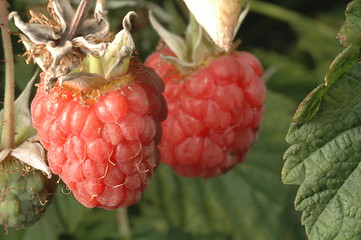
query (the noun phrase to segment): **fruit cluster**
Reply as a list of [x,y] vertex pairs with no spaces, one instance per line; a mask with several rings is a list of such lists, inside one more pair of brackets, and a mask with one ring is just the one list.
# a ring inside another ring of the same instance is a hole
[[[262,78],[263,72],[260,62],[251,53],[235,51],[235,45],[228,43],[232,37],[228,36],[227,49],[223,50],[216,45],[192,17],[184,39],[166,33],[163,38],[166,44],[158,51],[149,56],[144,65],[134,54],[135,48],[130,31],[130,17],[135,13],[129,13],[123,20],[123,30],[115,35],[109,32],[109,23],[101,1],[97,2],[93,18],[86,19],[90,1],[82,1],[77,11],[73,10],[68,1],[49,0],[50,19],[41,14],[34,14],[30,23],[23,23],[17,13],[12,13],[15,23],[24,34],[20,36],[27,49],[26,54],[37,62],[43,71],[36,95],[31,105],[32,121],[38,132],[38,138],[48,153],[48,161],[52,172],[59,175],[78,201],[87,207],[98,207],[109,209],[128,206],[138,202],[160,161],[171,166],[180,176],[207,178],[220,176],[244,160],[255,138],[262,119],[265,88]],[[238,2],[236,11],[232,11],[238,16],[241,10]],[[160,25],[151,19],[159,30]],[[177,40],[168,40],[167,35]]]

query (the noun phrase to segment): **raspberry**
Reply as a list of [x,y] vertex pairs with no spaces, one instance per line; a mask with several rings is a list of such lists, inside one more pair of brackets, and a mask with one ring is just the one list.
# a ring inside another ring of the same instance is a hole
[[[110,86],[118,86],[100,93],[96,99],[82,100],[73,89],[68,89],[57,85],[47,93],[44,81],[39,84],[37,92],[31,106],[33,124],[37,128],[39,140],[48,151],[48,158],[50,167],[54,173],[59,175],[80,203],[87,207],[99,207],[107,209],[113,209],[119,207],[126,207],[137,202],[145,189],[158,164],[158,151],[157,146],[160,140],[160,122],[166,118],[166,105],[162,95],[163,87],[161,80],[152,69],[145,66],[136,58],[131,59],[129,72],[120,78],[110,79]],[[123,80],[128,83],[116,85]],[[97,92],[93,89],[90,94]]]
[[44,176],[43,173],[28,166],[22,163],[18,160],[12,157],[7,157],[0,165],[0,187],[2,192],[0,200],[0,222],[5,227],[22,228],[30,226],[38,220],[46,210],[55,191],[56,187],[55,183]]
[[32,122],[38,133],[38,139],[48,152],[48,162],[53,173],[58,174],[79,202],[88,208],[97,207],[112,209],[129,206],[139,200],[159,162],[160,122],[166,118],[167,112],[165,100],[163,96],[164,84],[154,70],[144,65],[132,54],[136,52],[134,42],[130,33],[131,25],[130,21],[135,12],[130,12],[123,18],[123,30],[115,34],[109,32],[110,26],[102,1],[96,4],[93,17],[87,18],[91,1],[82,1],[75,12],[68,1],[50,1],[48,8],[49,18],[41,13],[33,14],[29,23],[24,23],[17,12],[10,13],[10,18],[14,18],[16,26],[25,34],[20,36],[27,50],[26,54],[35,60],[42,70],[41,80],[31,106]]
[[167,46],[160,51],[149,56],[145,64],[154,68],[162,78],[166,86],[164,95],[168,104],[168,117],[162,125],[163,135],[160,146],[161,162],[170,165],[176,173],[182,176],[207,178],[219,176],[232,168],[238,163],[243,161],[256,137],[257,132],[262,119],[265,94],[265,87],[261,78],[263,73],[262,67],[258,59],[248,52],[233,52],[208,58],[206,63],[193,70],[182,71],[176,66],[164,60],[161,56],[174,56]]

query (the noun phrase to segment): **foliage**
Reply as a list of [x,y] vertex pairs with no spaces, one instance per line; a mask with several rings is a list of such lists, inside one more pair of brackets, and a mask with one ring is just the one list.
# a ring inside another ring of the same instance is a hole
[[360,200],[360,146],[360,81],[361,77],[360,46],[361,20],[360,15],[361,1],[355,0],[348,4],[346,12],[346,20],[338,34],[341,43],[345,48],[333,61],[325,78],[325,82],[312,91],[300,105],[295,115],[286,139],[291,145],[284,155],[286,160],[283,170],[283,181],[287,184],[296,184],[300,185],[295,201],[296,209],[303,211],[301,220],[309,239],[357,239],[361,237],[360,218],[361,209]]

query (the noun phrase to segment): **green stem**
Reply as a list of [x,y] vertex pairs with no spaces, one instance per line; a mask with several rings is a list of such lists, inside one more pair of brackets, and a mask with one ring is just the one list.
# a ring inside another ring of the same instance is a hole
[[94,55],[89,54],[89,72],[92,73],[100,74],[104,74],[102,66],[102,60],[100,58],[96,57],[92,56]]
[[14,62],[13,51],[11,42],[10,31],[7,18],[8,14],[6,0],[0,0],[0,13],[1,29],[3,45],[4,49],[5,61],[5,88],[4,109],[3,130],[1,140],[1,149],[11,148],[15,148],[15,135],[14,112],[14,90],[15,86],[14,79]]
[[259,13],[294,25],[297,30],[297,26],[301,26],[300,24],[301,22],[303,26],[307,26],[307,30],[313,29],[311,30],[325,35],[334,38],[335,34],[335,30],[324,24],[310,19],[305,17],[300,14],[290,10],[286,9],[274,4],[261,1],[250,1],[250,7],[251,11]]
[[119,227],[119,231],[122,237],[122,239],[126,240],[130,240],[132,239],[132,235],[131,228],[130,228],[128,215],[127,208],[119,208],[118,211],[118,217]]

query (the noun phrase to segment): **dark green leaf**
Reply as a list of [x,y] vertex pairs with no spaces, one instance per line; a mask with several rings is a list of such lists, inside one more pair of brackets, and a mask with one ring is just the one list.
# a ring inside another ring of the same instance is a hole
[[361,158],[361,80],[361,61],[354,64],[331,85],[320,103],[318,111],[312,119],[304,123],[292,123],[286,140],[292,145],[286,152],[284,156],[286,160],[283,171],[283,181],[288,184],[297,184],[301,185],[298,191],[295,202],[297,210],[303,211],[302,220],[310,239],[338,239],[342,240],[353,239],[359,239],[361,235],[361,184],[360,180],[361,176],[360,162]]
[[292,119],[294,123],[301,123],[309,120],[314,117],[314,116],[317,112],[321,103],[323,95],[327,90],[328,88],[324,85],[320,85],[320,86],[313,90],[305,99],[300,105],[297,110]]
[[[251,10],[278,19],[287,23],[297,35],[296,44],[292,45],[287,48],[287,54],[282,55],[274,51],[266,51],[257,49],[256,53],[261,59],[264,64],[266,69],[272,69],[273,73],[268,84],[271,89],[282,92],[283,94],[299,101],[313,89],[323,83],[326,72],[333,58],[342,50],[342,46],[340,45],[335,37],[338,25],[330,26],[316,19],[305,16],[299,13],[274,4],[258,1],[251,1]],[[317,103],[313,103],[307,102],[308,106],[302,110],[310,109],[307,111],[301,111],[306,113],[305,118],[298,114],[295,120],[302,121],[312,117],[312,111],[317,111]],[[351,51],[348,51],[343,58],[339,57],[334,61],[338,63],[343,61],[346,69],[348,63],[353,63],[351,57]],[[327,81],[330,82],[342,73],[340,68],[331,68]],[[318,94],[313,99],[322,100],[322,95]]]
[[325,78],[324,84],[321,85],[314,89],[303,101],[300,105],[293,118],[293,121],[297,123],[301,123],[312,119],[317,112],[324,95],[328,90],[333,83],[345,72],[355,63],[361,59],[361,55],[360,46],[354,45],[350,45],[342,51],[334,60],[331,64]]
[[360,48],[359,46],[351,45],[350,45],[341,52],[332,63],[326,76],[325,81],[325,82],[328,86],[332,84],[337,78],[351,67],[351,65],[357,62],[361,59],[361,55]]
[[359,0],[354,0],[348,5],[345,13],[346,17],[346,20],[339,32],[338,37],[340,40],[341,44],[345,46],[346,47],[351,45],[355,45],[360,46],[361,44],[361,11],[360,13],[361,5],[361,1]]
[[66,188],[62,182],[58,187],[58,191],[54,200],[54,204],[53,208],[55,209],[57,216],[49,216],[49,218],[58,218],[61,222],[64,229],[61,233],[68,233],[72,234],[76,232],[79,225],[85,217],[88,211],[88,210],[75,200],[72,194]]
[[[88,209],[83,216],[82,221],[78,224],[76,229],[74,229],[74,238],[77,239],[96,240],[100,240],[121,239],[119,229],[117,215],[117,210],[112,211],[108,211],[103,209],[91,209],[93,210]],[[84,207],[81,208],[85,209]]]

